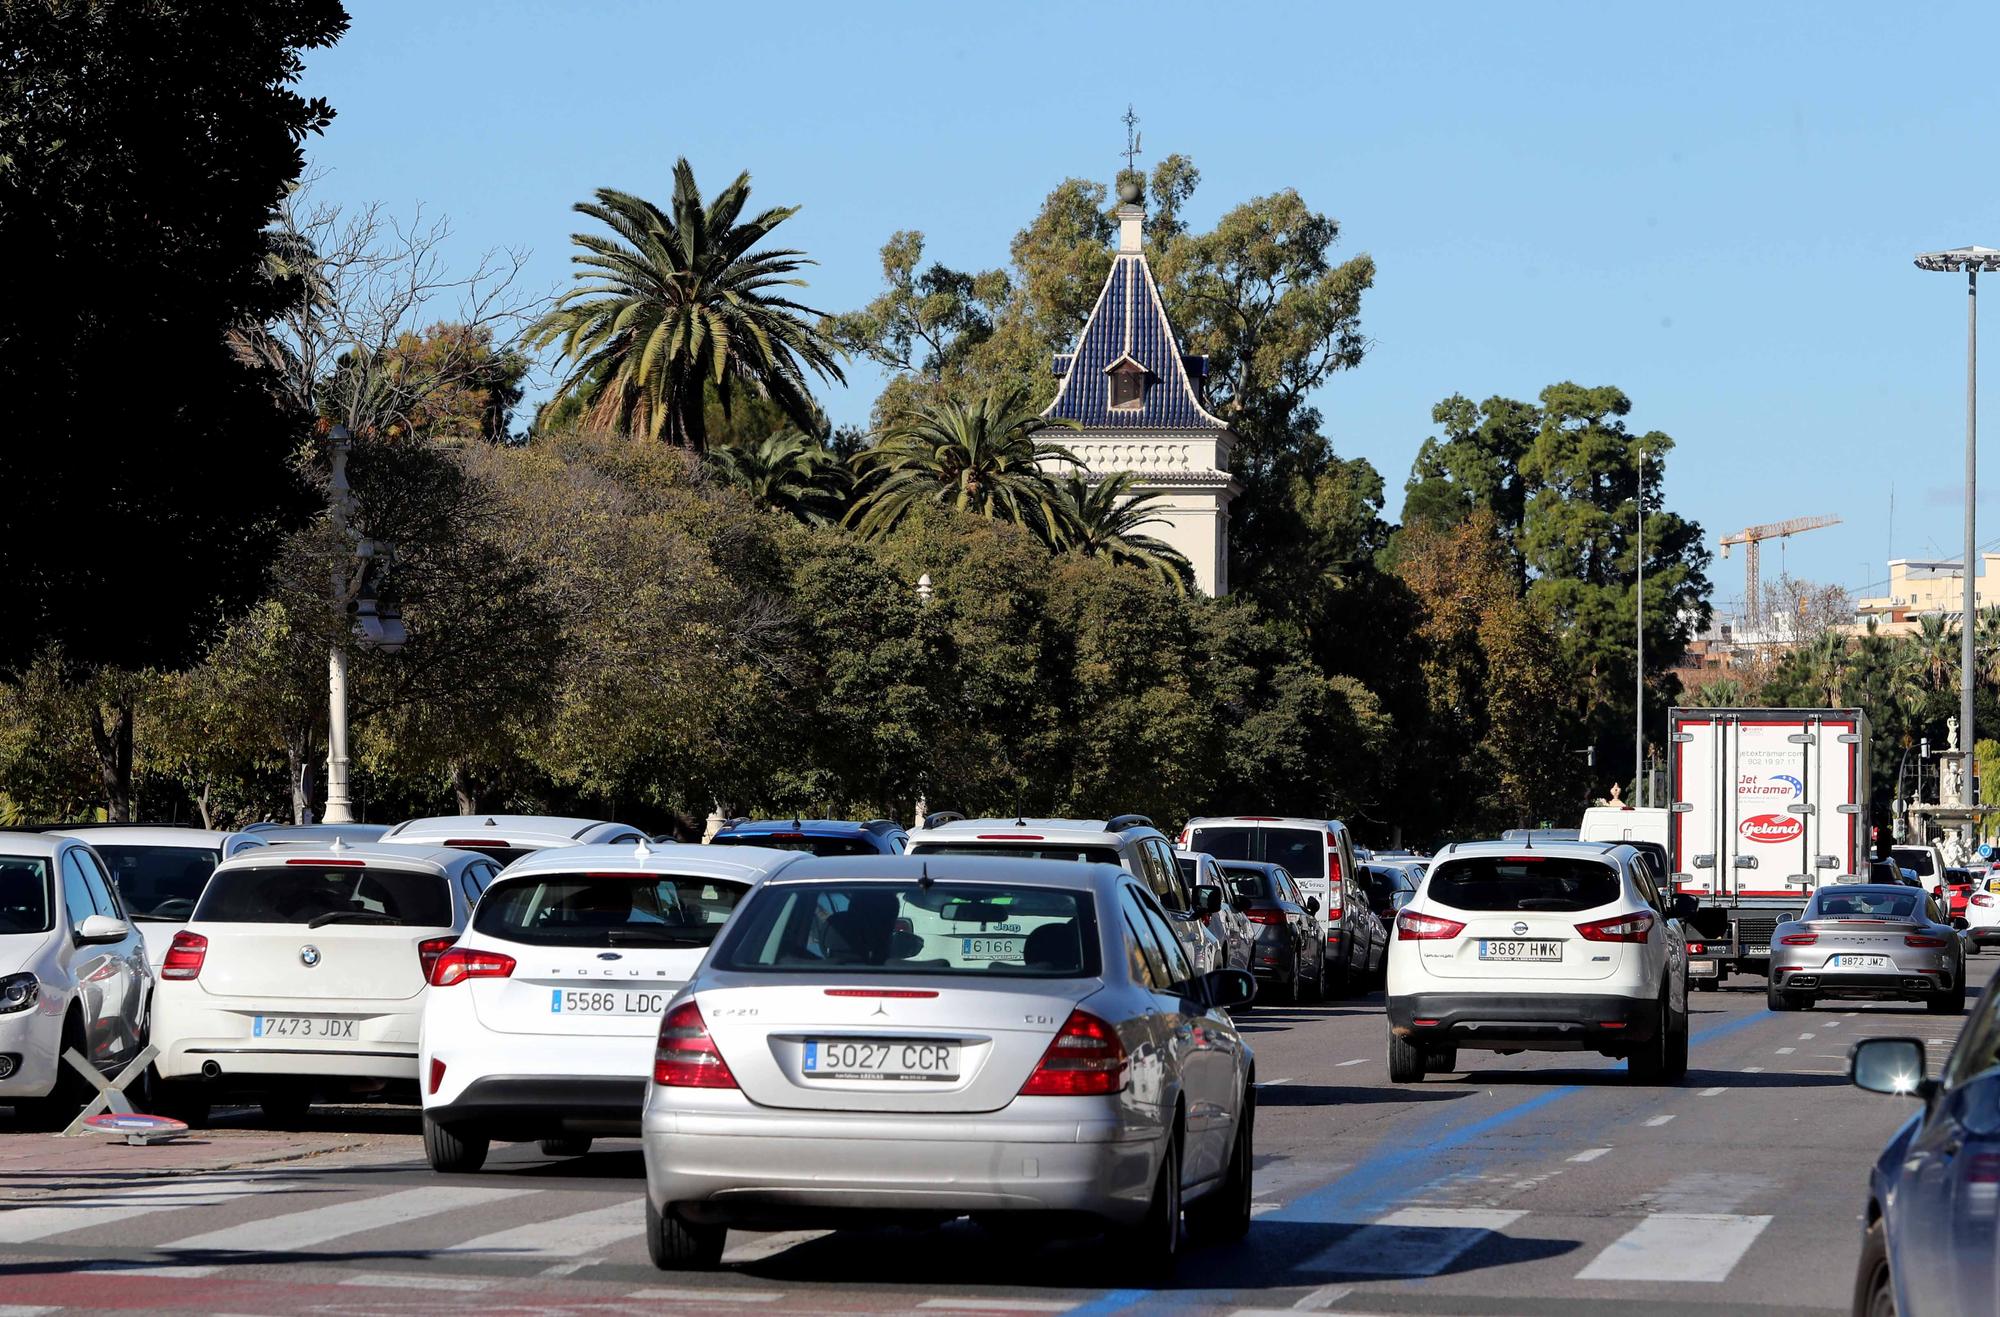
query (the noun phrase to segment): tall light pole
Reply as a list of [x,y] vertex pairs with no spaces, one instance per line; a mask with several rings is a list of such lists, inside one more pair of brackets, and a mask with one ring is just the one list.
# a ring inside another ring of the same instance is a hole
[[1641,808],[1649,804],[1644,755],[1644,655],[1643,622],[1644,539],[1643,534],[1645,485],[1645,458],[1642,438],[1637,442],[1638,482],[1636,501],[1635,653],[1635,802]]
[[1976,389],[1977,273],[2000,270],[2000,250],[1973,245],[1962,248],[1918,254],[1914,263],[1921,269],[1937,272],[1966,272],[1968,280],[1965,479],[1964,500],[1964,553],[1962,577],[1960,744],[1965,753],[1960,763],[1960,780],[1963,803],[1972,803],[1971,747],[1975,744],[1973,713],[1974,665],[1974,637],[1976,620],[1975,541],[1976,445]]
[[[326,804],[322,821],[329,823],[353,823],[349,785],[348,719],[347,715],[348,655],[345,635],[334,640],[329,653],[329,730]],[[344,425],[334,425],[328,434],[331,442],[330,514],[343,544],[348,539],[352,494],[345,470],[352,443],[352,432]],[[331,572],[335,603],[344,613],[350,592],[346,564],[337,561]]]

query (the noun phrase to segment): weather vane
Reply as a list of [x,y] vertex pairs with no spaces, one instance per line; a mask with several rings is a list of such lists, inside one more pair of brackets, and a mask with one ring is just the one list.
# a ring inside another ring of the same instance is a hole
[[1127,112],[1122,119],[1127,129],[1127,147],[1122,153],[1126,159],[1126,171],[1133,171],[1135,157],[1140,153],[1141,137],[1136,131],[1136,126],[1140,121],[1129,102]]

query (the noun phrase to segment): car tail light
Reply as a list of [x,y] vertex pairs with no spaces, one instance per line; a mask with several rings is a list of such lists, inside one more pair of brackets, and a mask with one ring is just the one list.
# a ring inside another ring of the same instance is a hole
[[1970,899],[1971,904],[1983,907],[1992,907],[1995,903],[1993,896],[1986,893],[1974,894]]
[[431,967],[429,982],[432,986],[442,987],[477,978],[509,978],[518,964],[514,957],[498,952],[447,945],[437,956]]
[[1905,945],[1914,948],[1942,948],[1950,945],[1946,939],[1929,935],[1915,934],[1909,934],[1904,937]]
[[1987,1185],[2000,1184],[2000,1154],[1988,1152],[1971,1153],[1965,1160],[1965,1179],[1968,1184]]
[[1398,937],[1413,940],[1436,940],[1453,938],[1464,930],[1464,923],[1435,916],[1406,911],[1398,917],[1396,925]]
[[1283,911],[1272,909],[1253,909],[1244,912],[1246,919],[1251,923],[1268,926],[1283,925],[1286,921],[1286,917]]
[[192,980],[197,979],[204,963],[208,941],[205,936],[183,930],[175,933],[160,970],[161,979]]
[[1336,890],[1340,887],[1344,880],[1341,861],[1335,839],[1330,836],[1329,841],[1327,862],[1329,883]]
[[1075,1008],[1020,1091],[1022,1096],[1072,1096],[1112,1094],[1124,1090],[1128,1056],[1115,1030],[1101,1018]]
[[1787,934],[1779,939],[1780,945],[1797,946],[1808,946],[1816,944],[1818,935],[1813,932]]
[[734,1089],[738,1087],[728,1066],[717,1049],[696,1001],[690,998],[666,1014],[659,1033],[653,1077],[655,1083],[662,1086],[701,1088]]
[[433,1057],[429,1067],[428,1092],[433,1095],[437,1094],[446,1071],[446,1063],[439,1059]]
[[365,867],[367,862],[359,859],[338,859],[291,858],[284,862],[289,866],[320,867]]
[[442,937],[420,940],[417,948],[422,971],[426,981],[430,981],[436,961],[455,944],[456,937]]
[[1576,925],[1576,930],[1583,939],[1594,942],[1642,943],[1647,940],[1656,918],[1650,913],[1639,912]]

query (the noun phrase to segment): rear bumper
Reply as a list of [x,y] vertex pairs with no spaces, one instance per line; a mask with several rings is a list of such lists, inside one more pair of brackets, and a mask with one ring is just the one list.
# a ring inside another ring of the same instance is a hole
[[1143,1217],[1168,1131],[1158,1126],[1124,1126],[1114,1105],[1100,1099],[1020,1098],[1003,1111],[976,1115],[908,1115],[850,1112],[781,1111],[756,1107],[739,1093],[709,1093],[651,1088],[642,1120],[649,1199],[693,1221],[765,1228],[799,1228],[827,1224],[854,1224],[857,1215],[918,1217],[992,1211],[1061,1212],[1130,1225]]
[[[156,992],[151,1041],[160,1049],[156,1068],[163,1079],[197,1079],[212,1065],[223,1079],[327,1078],[411,1082],[417,1078],[417,1040],[421,997],[393,1003],[344,999],[245,1002],[237,998],[211,998],[193,984],[171,984]],[[356,1019],[355,1037],[324,1041],[256,1035],[254,1021],[258,1014]]]
[[1476,1048],[1519,1048],[1533,1050],[1606,1050],[1655,1038],[1659,1024],[1659,1000],[1606,994],[1519,994],[1427,992],[1390,998],[1386,1007],[1391,1032],[1417,1042]]
[[565,1135],[632,1137],[639,1135],[647,1082],[646,1077],[569,1075],[489,1075],[473,1080],[448,1104],[425,1106],[425,1114],[448,1129],[505,1140],[524,1140]]
[[1950,989],[1957,982],[1950,968],[1901,968],[1891,971],[1830,971],[1815,967],[1777,967],[1774,984],[1784,989],[1830,996],[1908,998],[1925,996]]

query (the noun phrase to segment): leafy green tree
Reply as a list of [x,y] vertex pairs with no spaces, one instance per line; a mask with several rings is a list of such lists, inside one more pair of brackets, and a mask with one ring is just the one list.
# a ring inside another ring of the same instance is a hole
[[803,430],[817,427],[805,373],[841,382],[837,345],[815,322],[820,313],[770,289],[804,286],[796,271],[811,263],[796,249],[757,249],[797,208],[772,208],[743,221],[750,188],[746,171],[704,205],[689,163],[677,160],[673,201],[668,211],[630,193],[598,188],[596,203],[578,203],[575,209],[612,229],[616,239],[575,233],[581,281],[531,330],[530,343],[557,346],[573,366],[560,391],[580,390],[596,425],[634,431],[700,452],[707,445],[704,400],[711,385],[726,414],[739,387],[771,399]]
[[1141,528],[1164,520],[1159,506],[1163,495],[1135,493],[1136,475],[1118,471],[1094,481],[1074,471],[1058,478],[1049,529],[1052,547],[1140,568],[1179,591],[1185,591],[1192,578],[1192,568],[1183,555],[1162,540],[1142,533]]
[[832,525],[845,515],[852,478],[846,465],[824,444],[792,429],[775,432],[753,443],[710,448],[706,455],[708,466],[723,481],[743,491],[761,506],[783,512],[811,525]]
[[1539,430],[1540,414],[1535,406],[1496,396],[1476,405],[1461,395],[1454,395],[1433,407],[1432,421],[1443,428],[1443,436],[1425,439],[1406,485],[1403,525],[1445,527],[1460,521],[1477,507],[1489,510],[1510,547],[1517,543],[1525,516],[1528,488],[1520,468]]
[[1029,405],[1025,389],[1017,387],[1004,391],[989,391],[968,404],[947,400],[920,406],[914,413],[894,424],[877,445],[862,452],[853,461],[862,476],[858,498],[848,520],[865,536],[876,537],[893,530],[917,504],[939,504],[1044,531],[1051,523],[1055,485],[1044,464],[1077,462],[1065,447],[1045,440],[1050,433],[1076,428],[1073,423],[1047,420]]

